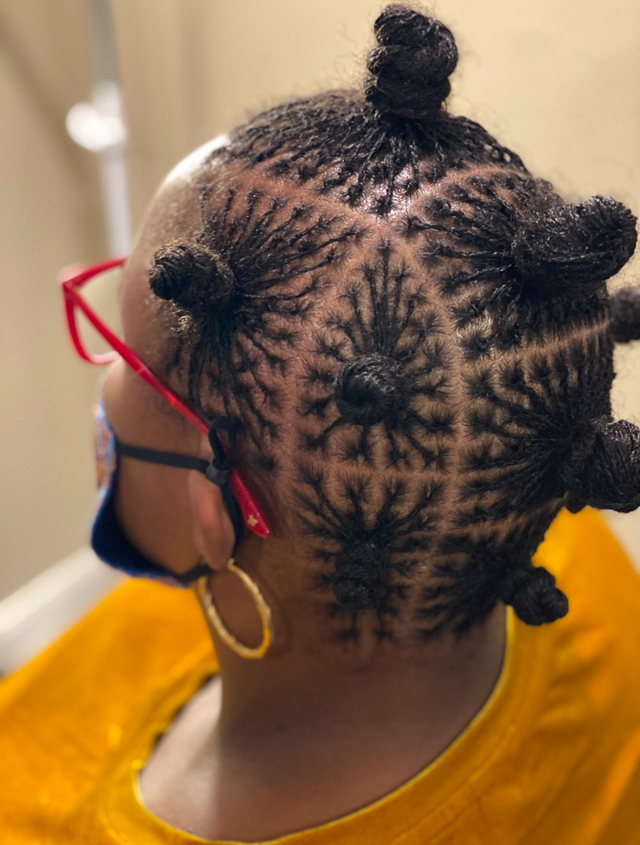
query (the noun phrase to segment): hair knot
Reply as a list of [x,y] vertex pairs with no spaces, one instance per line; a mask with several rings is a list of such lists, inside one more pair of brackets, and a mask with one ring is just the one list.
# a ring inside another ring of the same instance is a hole
[[640,339],[640,288],[626,287],[617,291],[610,297],[611,319],[611,330],[615,341],[621,343],[627,343],[631,341]]
[[611,422],[606,416],[589,423],[590,430],[576,439],[568,461],[562,472],[562,479],[569,496],[564,506],[575,514],[587,505],[600,509],[608,509],[620,512],[631,512],[640,506],[640,428],[625,420]]
[[333,586],[334,594],[339,605],[346,610],[354,611],[378,608],[387,596],[388,588],[381,576],[379,561],[382,551],[377,544],[369,541],[364,541],[355,549],[344,550],[336,556],[336,570],[333,576]]
[[410,119],[423,120],[437,116],[444,101],[450,92],[449,77],[457,65],[458,53],[454,37],[448,28],[441,22],[402,5],[391,5],[386,7],[377,19],[374,26],[378,46],[370,52],[368,63],[369,76],[365,84],[365,94],[368,101],[380,111]]
[[374,595],[366,579],[360,579],[350,578],[345,572],[335,576],[333,586],[336,599],[339,605],[343,608],[354,611],[371,609],[376,607]]
[[634,252],[637,238],[636,218],[628,208],[611,198],[595,196],[580,204],[556,205],[533,215],[517,232],[512,243],[512,253],[516,270],[528,282],[558,294],[604,282],[622,268]]
[[209,318],[229,305],[236,291],[236,282],[234,274],[227,262],[219,254],[204,246],[196,243],[182,242],[174,242],[158,250],[154,257],[154,263],[149,272],[150,289],[160,298],[174,302],[192,314],[194,318]]
[[518,618],[529,625],[540,625],[552,622],[566,615],[568,611],[568,600],[566,596],[556,585],[555,576],[543,567],[536,567],[529,563],[510,572],[505,576],[500,588],[500,598],[507,604],[512,606]]
[[392,425],[402,418],[408,408],[408,394],[400,364],[392,358],[382,355],[362,355],[344,365],[337,378],[335,388],[335,397],[339,413],[343,419],[357,425],[373,425],[382,421]]

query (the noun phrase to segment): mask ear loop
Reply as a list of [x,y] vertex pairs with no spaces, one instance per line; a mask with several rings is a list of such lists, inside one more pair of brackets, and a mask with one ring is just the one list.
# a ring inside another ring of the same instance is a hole
[[[238,439],[238,427],[229,417],[216,417],[209,428],[209,440],[214,456],[210,462],[189,456],[132,446],[122,443],[116,439],[116,453],[118,457],[124,456],[147,462],[187,469],[193,469],[202,473],[213,483],[220,487],[235,533],[234,553],[244,538],[245,534],[245,523],[241,508],[231,488],[229,477],[237,453]],[[203,561],[183,574],[173,576],[181,583],[186,586],[191,582],[203,576],[212,574],[213,570]],[[225,431],[229,448],[225,451],[217,431]]]
[[[229,481],[229,476],[237,454],[238,440],[238,427],[229,417],[216,417],[209,428],[209,440],[214,456],[213,460],[208,464],[205,474],[210,481],[220,487],[233,525],[236,537],[234,552],[245,537],[245,523],[241,508],[231,488]],[[224,449],[217,431],[223,431],[227,434],[228,450]]]

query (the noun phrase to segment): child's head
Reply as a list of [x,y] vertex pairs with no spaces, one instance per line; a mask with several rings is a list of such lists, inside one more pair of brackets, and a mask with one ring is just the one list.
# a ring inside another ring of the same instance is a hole
[[364,91],[336,91],[271,109],[232,133],[228,144],[212,153],[191,176],[188,202],[172,210],[171,238],[156,233],[154,262],[149,274],[153,298],[145,304],[162,323],[161,364],[189,401],[207,417],[226,414],[242,425],[242,466],[275,518],[277,534],[300,547],[310,586],[323,591],[334,615],[346,621],[344,636],[357,636],[360,614],[374,612],[380,636],[393,636],[395,618],[410,619],[419,636],[428,638],[446,628],[462,631],[484,618],[500,598],[530,625],[550,622],[567,613],[567,601],[551,574],[530,561],[559,508],[599,507],[625,511],[640,506],[640,428],[612,419],[609,395],[613,377],[613,342],[640,336],[639,297],[628,291],[614,301],[615,328],[605,282],[627,262],[636,244],[635,217],[621,204],[602,196],[566,206],[547,183],[533,178],[520,159],[470,119],[450,116],[443,106],[458,57],[453,36],[443,24],[403,6],[390,6],[378,17]]

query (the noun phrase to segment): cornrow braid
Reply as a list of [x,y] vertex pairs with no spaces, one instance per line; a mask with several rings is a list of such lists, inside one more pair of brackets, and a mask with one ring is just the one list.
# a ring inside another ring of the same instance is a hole
[[614,344],[640,337],[639,293],[629,287],[609,297],[605,282],[626,263],[636,247],[636,219],[615,199],[599,197],[568,205],[475,122],[448,114],[445,103],[458,54],[449,28],[414,9],[393,4],[378,17],[363,91],[334,91],[269,110],[242,127],[201,168],[202,231],[190,241],[170,244],[159,251],[149,277],[153,292],[168,302],[176,344],[172,360],[185,380],[188,397],[206,415],[228,414],[244,428],[248,463],[278,473],[279,493],[287,497],[314,567],[309,583],[322,593],[339,639],[357,639],[364,619],[372,620],[380,638],[393,638],[408,627],[422,641],[449,629],[461,633],[482,621],[501,600],[529,625],[545,624],[566,615],[569,601],[551,574],[531,561],[551,522],[563,505],[575,512],[587,505],[627,512],[640,506],[640,428],[611,416]]

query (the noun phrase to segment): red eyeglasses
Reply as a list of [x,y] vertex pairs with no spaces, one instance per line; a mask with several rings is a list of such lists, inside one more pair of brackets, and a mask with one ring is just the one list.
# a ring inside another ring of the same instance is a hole
[[[148,384],[180,413],[206,435],[210,432],[206,421],[194,411],[153,373],[131,348],[126,345],[102,320],[82,297],[79,291],[89,280],[100,274],[123,265],[126,259],[114,259],[79,272],[74,268],[63,269],[59,275],[63,291],[69,331],[76,350],[81,358],[90,363],[98,365],[104,365],[112,363],[120,357]],[[256,535],[265,538],[270,536],[270,527],[237,468],[232,467],[229,479],[247,525]],[[78,328],[77,315],[78,307],[94,328],[109,344],[114,350],[105,354],[95,354],[89,351]]]

